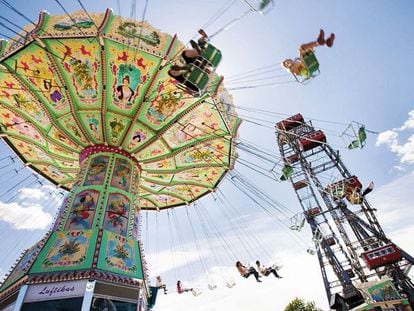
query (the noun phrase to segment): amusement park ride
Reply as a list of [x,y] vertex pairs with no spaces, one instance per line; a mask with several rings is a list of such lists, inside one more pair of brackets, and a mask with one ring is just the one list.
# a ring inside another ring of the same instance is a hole
[[[27,166],[68,193],[53,227],[44,238],[23,253],[0,286],[0,310],[55,310],[59,305],[74,310],[151,309],[155,302],[156,290],[149,285],[142,245],[138,238],[140,211],[159,211],[188,204],[214,191],[227,172],[233,168],[235,160],[235,139],[240,122],[229,94],[215,70],[221,60],[221,52],[208,41],[201,47],[201,55],[188,65],[181,56],[186,47],[175,37],[161,32],[147,23],[124,19],[107,10],[105,14],[90,14],[86,10],[55,17],[42,11],[38,23],[27,26],[16,39],[0,42],[0,83],[3,94],[0,99],[0,136]],[[414,286],[407,275],[414,259],[385,236],[371,206],[362,194],[360,181],[346,169],[339,155],[326,142],[325,134],[308,123],[298,114],[277,124],[277,139],[284,163],[282,180],[290,180],[304,212],[295,216],[291,229],[300,231],[306,221],[311,227],[315,247],[307,250],[318,257],[328,300],[333,310],[348,310],[359,306],[361,310],[375,310],[360,306],[365,302],[377,303],[371,288],[386,289],[390,303],[409,306],[414,304]],[[246,1],[250,12],[264,13],[273,6],[272,0]],[[349,149],[363,148],[366,137],[366,130],[359,126],[358,133],[349,144]],[[177,63],[189,67],[182,79],[174,79],[168,72]],[[326,183],[318,174],[333,170],[341,179]],[[309,58],[307,64],[314,77],[320,71],[316,58]]]
[[[333,310],[348,310],[355,307],[359,310],[378,310],[373,306],[384,306],[384,301],[389,301],[389,308],[400,308],[404,305],[412,307],[414,302],[414,285],[407,275],[409,270],[414,263],[414,258],[395,244],[386,236],[377,219],[374,209],[365,198],[361,183],[357,176],[351,174],[342,161],[339,152],[331,148],[323,131],[315,129],[311,123],[305,121],[301,113],[276,123],[277,140],[284,164],[283,181],[289,179],[304,212],[293,217],[292,230],[301,230],[306,220],[312,231],[314,247],[307,250],[310,254],[317,254],[327,297]],[[353,144],[362,147],[366,136],[361,134],[354,137]],[[338,179],[334,181],[322,178],[328,174]],[[363,302],[372,302],[367,306],[358,308]]]
[[37,24],[28,25],[16,40],[0,42],[0,84],[3,90],[0,102],[1,137],[26,165],[56,185],[69,191],[53,227],[42,240],[23,253],[0,287],[0,310],[53,310],[64,305],[67,310],[100,310],[111,305],[122,308],[149,309],[154,298],[149,288],[143,251],[136,233],[140,230],[138,220],[141,210],[161,210],[188,204],[213,191],[226,173],[234,164],[234,139],[240,122],[234,110],[231,97],[221,84],[222,78],[215,73],[212,62],[217,65],[220,60],[208,56],[219,55],[212,45],[206,45],[206,51],[201,57],[203,66],[193,67],[186,79],[199,90],[189,95],[187,86],[167,75],[172,63],[179,63],[184,46],[176,37],[160,32],[147,23],[122,19],[108,10],[103,14],[91,14],[81,11],[62,16],[51,16],[45,12],[41,13]]

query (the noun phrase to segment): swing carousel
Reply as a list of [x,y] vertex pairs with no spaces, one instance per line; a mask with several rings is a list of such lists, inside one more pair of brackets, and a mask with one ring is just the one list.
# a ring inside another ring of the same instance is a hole
[[[210,69],[199,96],[188,94],[185,87],[167,74],[171,65],[182,62],[180,56],[185,47],[175,36],[160,32],[147,23],[120,18],[108,10],[103,14],[89,14],[86,10],[60,16],[52,16],[45,12],[40,13],[38,24],[28,25],[15,39],[0,42],[0,135],[16,155],[31,169],[62,189],[69,191],[53,227],[42,240],[25,251],[0,287],[0,307],[22,306],[22,311],[34,307],[46,310],[58,304],[75,309],[93,309],[105,304],[141,306],[146,311],[150,293],[141,246],[136,235],[139,225],[137,219],[141,210],[157,211],[188,204],[213,191],[234,164],[234,141],[240,121],[234,110],[231,96],[221,84],[222,78]],[[103,297],[112,296],[111,302]]]
[[[412,295],[412,285],[407,275],[414,259],[386,237],[362,191],[362,185],[356,176],[349,173],[327,142],[326,129],[315,130],[300,113],[288,118],[285,114],[242,106],[235,107],[244,111],[243,121],[274,131],[274,118],[279,119],[276,128],[280,155],[244,138],[236,138],[240,121],[228,91],[277,86],[292,83],[305,85],[319,74],[319,63],[313,54],[302,59],[310,75],[304,79],[281,71],[280,62],[226,77],[226,91],[222,78],[215,71],[223,56],[210,40],[251,13],[266,14],[273,6],[273,0],[244,1],[250,8],[208,36],[204,36],[199,57],[189,64],[182,55],[186,48],[176,37],[159,31],[146,22],[117,17],[109,9],[103,14],[91,14],[84,9],[71,14],[56,0],[67,15],[55,16],[42,12],[37,23],[32,23],[7,41],[0,41],[0,136],[14,155],[0,158],[0,175],[14,175],[6,189],[7,203],[25,199],[23,192],[11,193],[16,188],[43,184],[45,179],[57,187],[42,207],[50,213],[61,206],[52,227],[41,240],[23,252],[0,285],[0,309],[49,310],[64,307],[73,310],[127,309],[150,310],[155,304],[157,288],[150,285],[143,245],[148,256],[159,251],[158,240],[168,241],[175,278],[191,284],[193,296],[201,295],[203,286],[212,291],[218,288],[233,288],[237,282],[224,268],[242,257],[244,262],[251,263],[259,258],[277,270],[281,267],[279,260],[242,215],[250,215],[253,207],[264,213],[268,220],[275,221],[289,248],[294,241],[306,252],[331,265],[320,266],[330,308],[339,310],[342,304],[356,306],[362,302],[361,295],[375,287],[393,289],[393,297],[407,303],[406,295]],[[290,182],[302,208],[300,212],[279,202],[239,170],[241,166],[249,172],[277,183],[282,187]],[[346,150],[363,149],[369,134],[377,134],[356,121],[345,124],[324,121],[341,126],[341,148]],[[207,277],[207,282],[197,284],[191,258],[183,258],[187,253],[184,234],[192,238],[198,263]],[[241,193],[249,204],[235,207],[219,183],[223,180],[237,193]],[[355,230],[344,230],[339,223],[339,234],[328,223],[338,213],[343,213],[343,220],[350,216],[349,226],[360,226]],[[179,80],[170,75],[172,65],[186,66],[190,69]],[[168,232],[159,236],[159,217],[168,220]],[[354,235],[363,237],[358,248],[345,244]],[[225,4],[204,28],[214,21],[233,4]],[[358,205],[367,217],[367,221],[352,214]],[[381,286],[370,279],[391,275]],[[218,247],[227,257],[224,263],[215,254]],[[206,206],[200,198],[211,193],[212,201]],[[227,241],[226,229],[234,234],[236,243]],[[302,235],[307,229],[311,235],[311,247]],[[18,179],[26,166],[34,173]],[[140,235],[143,214],[145,218],[145,239]],[[324,153],[331,157],[323,164],[317,156]],[[347,259],[339,266],[331,263],[337,257]],[[18,237],[13,237],[14,250],[21,246]],[[272,245],[280,245],[282,238],[278,235]],[[234,168],[236,143],[238,168]],[[316,173],[311,171],[312,165],[320,165]],[[222,228],[217,224],[217,219],[224,220]],[[206,259],[204,251],[215,256]],[[217,282],[217,274],[223,279],[222,283]],[[342,242],[347,248],[337,248]],[[216,275],[210,267],[218,268]],[[216,206],[215,217],[210,215]]]

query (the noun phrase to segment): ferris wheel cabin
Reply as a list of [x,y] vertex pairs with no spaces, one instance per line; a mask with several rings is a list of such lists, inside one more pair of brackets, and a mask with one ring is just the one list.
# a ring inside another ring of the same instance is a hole
[[315,217],[315,216],[320,214],[321,212],[321,210],[317,207],[313,207],[315,208],[311,208],[307,210],[305,214],[306,214],[307,217]]
[[327,186],[325,190],[329,193],[336,198],[342,198],[346,196],[347,194],[351,194],[355,192],[360,190],[362,187],[362,185],[358,178],[354,175],[350,177],[331,184]]
[[402,255],[396,245],[391,243],[365,252],[360,255],[364,261],[369,269],[372,270],[385,265],[396,263],[402,259]]
[[276,122],[276,127],[280,130],[285,131],[289,131],[296,127],[301,125],[304,124],[304,120],[303,116],[299,113],[286,119],[277,123]]
[[308,151],[316,147],[321,145],[326,142],[326,137],[322,130],[318,130],[306,134],[300,139],[299,140],[299,145],[301,150],[304,151]]

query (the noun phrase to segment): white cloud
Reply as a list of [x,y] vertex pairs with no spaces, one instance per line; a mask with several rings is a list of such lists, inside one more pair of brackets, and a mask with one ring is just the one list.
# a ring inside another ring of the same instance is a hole
[[[414,164],[414,134],[410,134],[414,128],[414,110],[409,112],[409,117],[404,123],[401,127],[390,130],[385,131],[379,134],[376,143],[377,146],[385,145],[389,148],[391,152],[396,153],[399,158],[401,163]],[[404,134],[408,135],[405,142],[400,142],[400,140],[404,140],[400,134]]]
[[369,200],[378,211],[378,217],[383,227],[389,231],[398,229],[406,226],[414,222],[414,217],[412,211],[412,189],[414,189],[414,173],[410,173],[402,176],[391,182],[375,189],[369,196]]
[[21,199],[40,200],[44,199],[49,198],[50,194],[52,191],[56,191],[56,187],[48,185],[45,185],[38,188],[23,188],[19,190],[19,196]]
[[398,135],[398,133],[397,133],[392,130],[388,130],[379,134],[377,140],[376,145],[379,146],[383,144],[390,145],[394,145],[398,143],[397,139]]
[[396,171],[401,173],[406,171],[406,169],[402,166],[396,165],[392,167],[394,168],[392,169],[396,170]]
[[11,203],[4,203],[0,202],[0,220],[4,221],[11,225],[15,229],[19,230],[24,229],[32,230],[37,229],[45,229],[52,223],[53,217],[48,213],[44,212],[41,206],[37,204],[33,204],[26,206],[22,206],[15,202]]
[[414,110],[409,112],[409,118],[400,129],[401,130],[409,129],[413,129],[414,127]]
[[40,189],[42,188],[22,188],[19,194],[22,199],[28,199],[39,200],[44,199],[46,198],[46,194]]

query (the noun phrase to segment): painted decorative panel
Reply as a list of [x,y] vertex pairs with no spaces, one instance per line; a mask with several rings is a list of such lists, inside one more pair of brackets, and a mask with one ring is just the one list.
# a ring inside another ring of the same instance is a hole
[[130,201],[125,195],[118,193],[113,193],[108,196],[107,206],[104,219],[103,228],[110,231],[120,234],[125,236],[127,234],[128,224],[128,218],[130,207]]
[[103,232],[101,247],[98,262],[98,268],[104,270],[140,279],[144,278],[141,264],[139,248],[137,242],[132,239],[124,238],[126,237],[107,231]]
[[119,159],[116,159],[112,175],[111,184],[111,186],[116,187],[120,189],[125,191],[129,191],[130,184],[131,178],[131,169],[132,171],[131,165],[127,160],[117,158]]
[[99,185],[103,184],[108,164],[109,158],[108,156],[98,156],[91,159],[88,170],[85,179],[83,186],[91,185]]
[[95,213],[96,207],[99,197],[99,191],[93,190],[85,190],[78,193],[75,197],[72,204],[71,211],[68,218],[66,222],[65,230],[84,229],[88,229],[92,228],[93,221]]
[[40,253],[35,263],[30,271],[32,273],[59,271],[90,268],[92,265],[93,256],[98,230],[74,230],[72,231],[57,231],[52,234],[47,243]]

